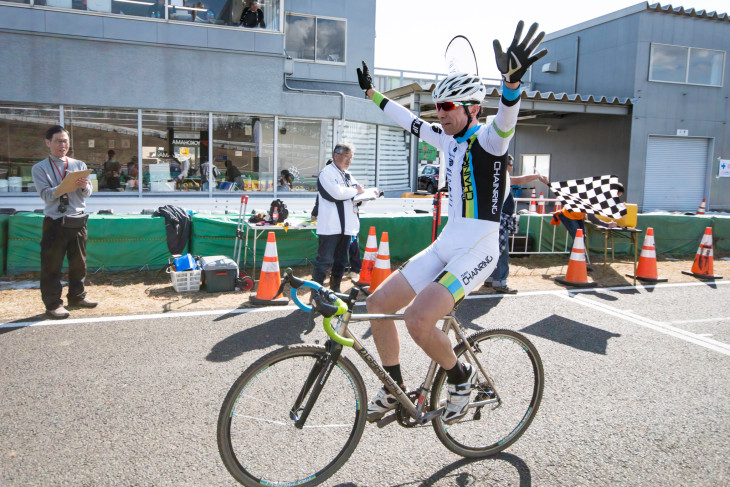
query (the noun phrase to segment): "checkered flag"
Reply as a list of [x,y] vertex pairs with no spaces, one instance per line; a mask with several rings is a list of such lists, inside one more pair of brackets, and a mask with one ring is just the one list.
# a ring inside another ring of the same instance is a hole
[[550,183],[550,188],[567,209],[578,212],[596,214],[615,219],[619,219],[627,213],[625,205],[619,201],[618,190],[616,186],[620,184],[617,176],[609,175],[591,177],[575,180],[570,180]]

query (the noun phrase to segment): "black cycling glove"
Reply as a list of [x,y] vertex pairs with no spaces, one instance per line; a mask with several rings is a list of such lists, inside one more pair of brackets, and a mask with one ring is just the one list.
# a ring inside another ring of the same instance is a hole
[[370,74],[369,69],[366,63],[362,60],[362,66],[363,66],[362,70],[359,68],[357,68],[357,72],[359,84],[362,90],[366,92],[370,89],[374,89],[372,78]]
[[523,41],[519,44],[524,22],[520,21],[517,26],[514,38],[506,53],[503,52],[499,41],[494,39],[493,44],[497,66],[502,75],[502,79],[508,83],[519,82],[529,67],[535,62],[544,56],[548,53],[547,49],[543,49],[532,56],[531,55],[538,46],[546,33],[540,32],[531,44],[527,46],[538,27],[538,23],[533,23],[526,35]]

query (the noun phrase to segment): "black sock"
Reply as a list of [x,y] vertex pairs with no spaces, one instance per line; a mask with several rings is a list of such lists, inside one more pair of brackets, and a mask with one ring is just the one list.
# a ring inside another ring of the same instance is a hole
[[464,364],[457,360],[456,364],[453,368],[446,370],[447,377],[447,381],[452,384],[461,384],[467,381],[468,378]]
[[392,366],[383,366],[384,369],[397,384],[402,387],[403,383],[404,383],[401,372],[400,363]]

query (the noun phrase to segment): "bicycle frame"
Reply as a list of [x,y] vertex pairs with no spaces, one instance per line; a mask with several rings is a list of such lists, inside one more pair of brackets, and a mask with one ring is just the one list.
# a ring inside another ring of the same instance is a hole
[[[353,314],[349,308],[346,313],[339,316],[337,334],[353,342],[352,347],[381,381],[389,392],[393,394],[407,414],[417,423],[422,425],[441,415],[443,411],[443,407],[424,413],[426,398],[431,390],[438,366],[436,362],[431,360],[426,376],[418,391],[418,399],[415,406],[406,394],[355,336],[349,330],[349,323],[384,319],[403,320],[404,314]],[[302,428],[326,381],[344,346],[331,339],[327,343],[328,351],[324,361],[315,364],[294,405],[291,410],[292,418],[296,420],[295,424],[296,428]],[[482,401],[471,402],[469,408],[479,407],[492,403],[499,403],[500,399],[492,383],[465,337],[458,321],[452,312],[443,318],[442,331],[447,334],[453,330],[457,338],[467,349],[467,360],[478,367],[491,389],[495,394],[495,398]],[[382,427],[396,419],[395,415],[391,415],[377,423]],[[311,389],[306,405],[301,409],[301,413],[297,416],[300,406]]]

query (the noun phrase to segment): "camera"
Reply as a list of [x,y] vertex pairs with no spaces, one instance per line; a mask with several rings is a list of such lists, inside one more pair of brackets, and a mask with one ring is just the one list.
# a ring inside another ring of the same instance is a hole
[[61,213],[65,213],[68,209],[69,202],[69,198],[68,194],[65,194],[60,197],[60,201],[58,207],[58,212]]

